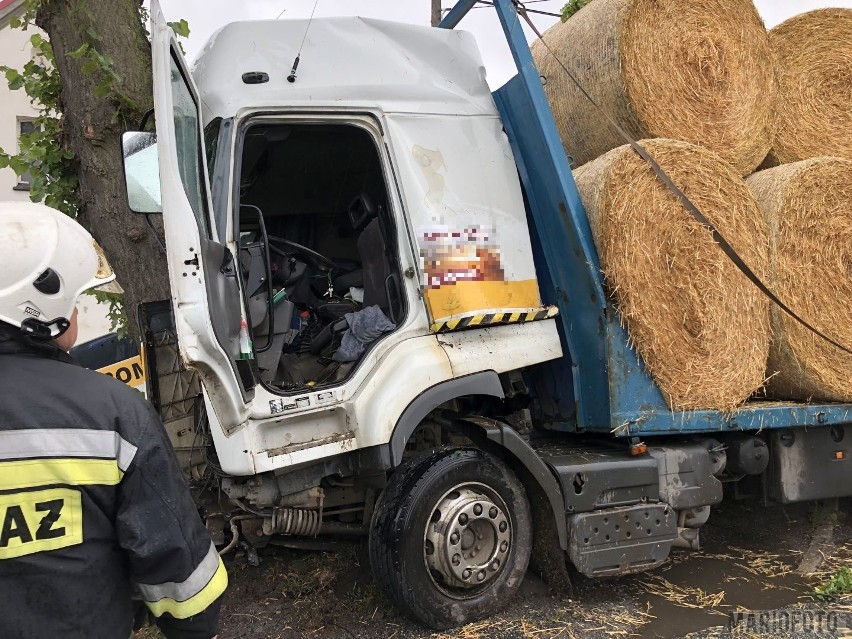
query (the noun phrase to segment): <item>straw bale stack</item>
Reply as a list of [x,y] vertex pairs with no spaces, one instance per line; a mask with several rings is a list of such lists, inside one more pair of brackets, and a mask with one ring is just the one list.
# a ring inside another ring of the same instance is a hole
[[821,9],[798,15],[770,30],[770,42],[777,59],[778,77],[777,131],[768,165],[788,163],[819,156],[832,156],[852,159],[852,57],[852,9]]
[[[632,342],[672,409],[734,409],[762,386],[769,346],[769,302],[724,255],[708,230],[695,221],[632,148],[623,145],[573,172],[590,222],[607,283]],[[655,139],[641,142],[664,169],[759,276],[764,277],[768,269],[768,229],[756,201],[738,172],[708,149],[678,141]]]
[[[852,161],[838,158],[815,158],[758,172],[746,180],[768,220],[770,231],[770,284],[777,296],[814,327],[845,346],[852,345]],[[770,316],[773,336],[768,365],[768,392],[774,397],[783,399],[852,401],[852,357],[814,334],[773,305]]]
[[[598,103],[636,139],[657,137],[683,140],[711,148],[743,175],[751,173],[769,153],[773,130],[774,63],[767,32],[751,0],[594,0],[566,22],[552,26],[543,38]],[[574,85],[540,41],[531,47],[538,69],[546,77],[546,91],[567,153],[581,166],[624,141]]]

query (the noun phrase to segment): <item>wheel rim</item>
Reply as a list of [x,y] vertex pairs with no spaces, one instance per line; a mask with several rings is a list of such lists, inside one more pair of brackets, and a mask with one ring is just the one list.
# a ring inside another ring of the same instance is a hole
[[456,486],[447,492],[437,503],[426,526],[423,545],[424,559],[428,574],[436,587],[450,597],[464,599],[472,597],[489,587],[505,568],[512,548],[513,538],[511,519],[505,503],[497,493],[485,485],[477,483],[464,483]]

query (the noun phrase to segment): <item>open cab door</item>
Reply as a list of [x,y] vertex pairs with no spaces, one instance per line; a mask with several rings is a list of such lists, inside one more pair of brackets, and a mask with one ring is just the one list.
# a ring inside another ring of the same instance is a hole
[[247,359],[252,353],[240,353],[240,330],[243,314],[238,278],[238,267],[228,247],[220,242],[226,229],[216,232],[207,170],[199,95],[172,30],[167,24],[157,0],[151,0],[151,26],[154,97],[161,197],[171,292],[180,353],[186,364],[197,369],[218,422],[227,433],[246,421],[248,413],[247,403],[253,395],[253,376]]

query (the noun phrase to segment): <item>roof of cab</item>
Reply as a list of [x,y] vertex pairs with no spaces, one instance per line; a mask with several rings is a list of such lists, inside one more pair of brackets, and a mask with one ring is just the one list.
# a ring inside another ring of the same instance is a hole
[[[470,33],[356,17],[314,19],[309,25],[307,20],[278,20],[229,23],[212,35],[196,59],[192,73],[201,95],[205,122],[215,117],[232,117],[240,110],[289,107],[368,108],[390,113],[426,113],[452,115],[494,115],[496,111],[485,77],[485,69],[474,37]],[[270,81],[260,84],[245,84],[241,78],[245,72],[266,72]],[[304,41],[295,83],[287,79],[303,37]]]

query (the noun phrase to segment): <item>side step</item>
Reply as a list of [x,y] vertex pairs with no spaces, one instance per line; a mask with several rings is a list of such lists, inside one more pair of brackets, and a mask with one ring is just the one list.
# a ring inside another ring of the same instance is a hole
[[576,514],[568,517],[570,529],[569,552],[571,561],[582,574],[591,577],[629,574],[654,568],[665,561],[677,536],[677,515],[668,505],[657,503],[622,507]]
[[716,468],[705,445],[687,441],[649,447],[646,455],[633,456],[625,448],[585,440],[570,445],[547,443],[538,447],[537,452],[550,467],[560,482],[569,532],[569,557],[580,572],[590,577],[627,574],[655,568],[666,560],[673,545],[698,549],[698,528],[707,520],[711,505],[722,500],[722,485],[714,475]]

